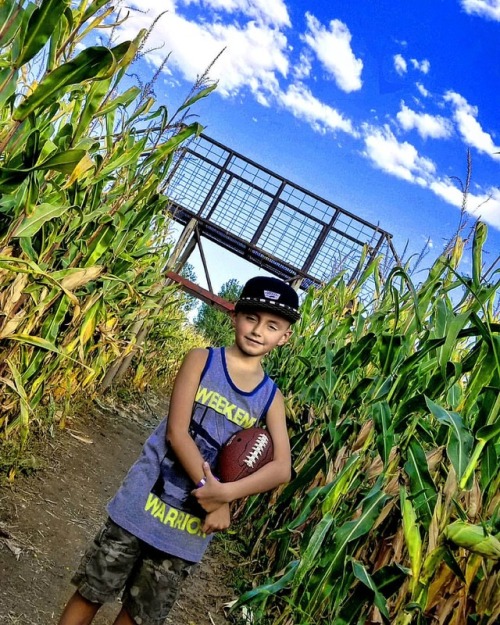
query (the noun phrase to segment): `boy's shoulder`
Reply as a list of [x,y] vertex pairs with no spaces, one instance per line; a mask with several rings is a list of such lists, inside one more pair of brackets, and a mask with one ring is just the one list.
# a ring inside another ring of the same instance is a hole
[[206,347],[196,347],[198,348],[193,348],[187,352],[187,355],[196,355],[200,356],[204,355],[205,356],[205,358],[208,353],[210,348]]
[[209,348],[194,348],[187,352],[183,358],[179,373],[191,371],[193,373],[197,372],[197,373],[201,374],[207,362],[209,353]]
[[209,353],[209,348],[193,348],[187,352],[184,358],[185,361],[190,360],[188,361],[197,362],[206,361]]

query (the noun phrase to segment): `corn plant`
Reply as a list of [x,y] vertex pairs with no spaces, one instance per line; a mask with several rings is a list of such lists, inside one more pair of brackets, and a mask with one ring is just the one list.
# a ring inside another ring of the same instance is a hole
[[[247,525],[254,560],[260,563],[256,587],[244,594],[239,603],[251,602],[255,615],[275,624],[342,624],[373,623],[462,625],[476,623],[492,625],[500,619],[500,500],[498,467],[500,448],[500,324],[492,309],[499,292],[498,270],[487,283],[482,274],[482,249],[487,232],[483,223],[475,225],[471,276],[463,277],[457,269],[464,247],[458,238],[450,252],[439,257],[420,286],[414,286],[405,268],[394,268],[385,284],[379,282],[376,262],[369,267],[356,285],[346,286],[342,274],[320,289],[309,291],[302,306],[302,318],[294,332],[295,338],[268,362],[286,398],[296,475],[268,501],[251,500],[244,513],[259,522]],[[370,275],[376,280],[375,300],[369,309],[359,299],[360,288]]]
[[201,131],[199,123],[184,124],[189,107],[216,87],[200,81],[181,107],[172,114],[156,104],[150,89],[133,86],[121,88],[127,72],[140,53],[149,33],[141,30],[133,40],[116,44],[86,46],[89,40],[112,29],[117,19],[108,0],[43,0],[37,4],[28,1],[0,0],[0,405],[0,437],[16,437],[23,443],[28,435],[35,408],[44,397],[69,398],[78,390],[95,388],[114,361],[135,348],[134,324],[151,316],[164,315],[175,304],[174,289],[165,282],[162,272],[171,247],[165,237],[169,227],[163,183],[179,145]]

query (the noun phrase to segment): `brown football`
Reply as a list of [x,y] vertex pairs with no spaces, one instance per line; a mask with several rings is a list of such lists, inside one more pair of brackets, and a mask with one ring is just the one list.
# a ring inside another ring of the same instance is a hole
[[219,453],[218,464],[218,476],[222,482],[229,482],[238,480],[253,473],[273,459],[273,447],[272,440],[268,432],[262,428],[254,427],[239,431],[230,437]]

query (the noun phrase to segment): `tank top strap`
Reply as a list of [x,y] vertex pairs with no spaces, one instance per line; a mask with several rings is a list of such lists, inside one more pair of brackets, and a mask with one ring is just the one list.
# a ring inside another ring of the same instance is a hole
[[227,365],[225,347],[219,348],[209,348],[209,352],[205,366],[200,377],[200,389],[212,389],[225,398],[232,404],[243,406],[259,420],[266,414],[275,396],[277,388],[273,380],[265,373],[263,378],[255,388],[250,391],[245,391],[237,387],[230,375]]

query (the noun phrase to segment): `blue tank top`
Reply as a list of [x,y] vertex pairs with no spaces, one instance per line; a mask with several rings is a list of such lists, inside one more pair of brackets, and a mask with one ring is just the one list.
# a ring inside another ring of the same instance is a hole
[[[213,535],[206,536],[201,529],[205,513],[191,493],[194,485],[176,458],[166,440],[166,419],[164,419],[146,441],[139,459],[130,469],[119,489],[108,505],[107,510],[113,521],[153,547],[191,562],[199,562]],[[277,385],[266,375],[256,388],[247,393],[236,387],[229,375],[224,348],[209,349],[207,361],[202,373],[194,404],[190,427],[190,432],[202,455],[215,473],[218,454],[222,446],[235,432],[257,425],[266,414],[275,396]]]

